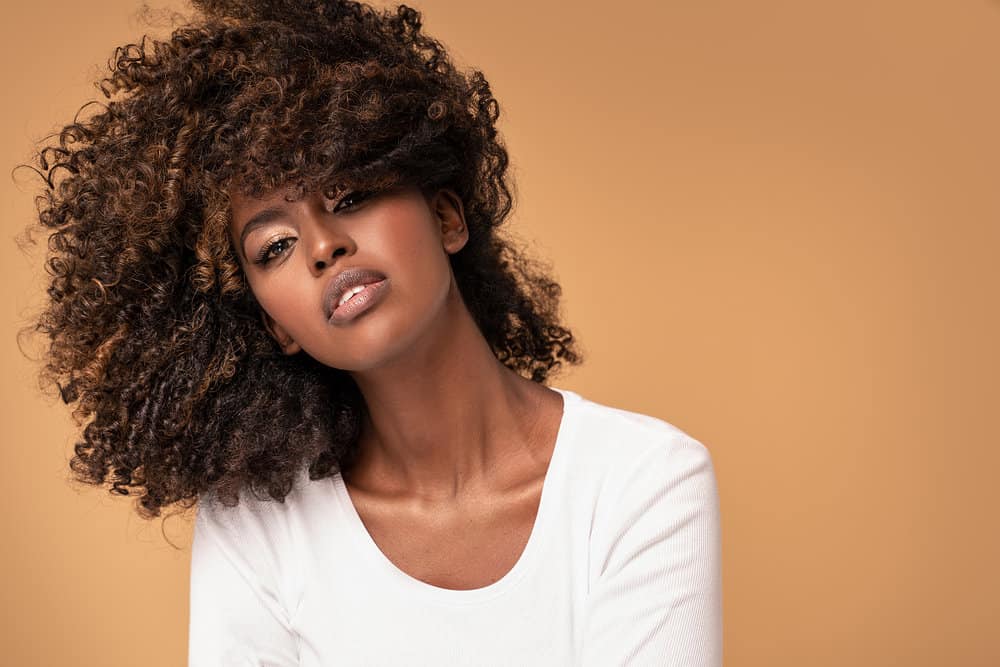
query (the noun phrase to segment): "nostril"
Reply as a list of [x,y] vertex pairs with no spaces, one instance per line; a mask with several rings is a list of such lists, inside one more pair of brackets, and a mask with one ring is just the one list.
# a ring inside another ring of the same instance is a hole
[[[315,262],[316,269],[321,269],[327,267],[327,261],[318,258]],[[334,258],[347,253],[345,248],[341,247],[334,251],[333,256]]]

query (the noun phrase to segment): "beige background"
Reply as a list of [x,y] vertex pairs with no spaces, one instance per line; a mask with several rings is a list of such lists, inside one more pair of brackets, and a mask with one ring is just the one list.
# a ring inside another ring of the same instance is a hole
[[[721,0],[584,3],[417,0],[429,30],[450,46],[459,61],[483,68],[498,95],[520,192],[513,225],[553,264],[564,286],[567,320],[583,342],[590,362],[555,381],[592,399],[667,419],[705,443],[714,455],[722,507],[726,665],[739,666],[1000,665],[997,507],[1000,297],[1000,3],[983,0],[849,0],[818,2]],[[173,519],[163,526],[138,520],[127,501],[65,482],[73,435],[66,409],[37,390],[33,367],[15,346],[15,334],[39,304],[41,259],[20,254],[12,240],[31,216],[35,182],[9,169],[29,157],[32,143],[67,121],[95,91],[90,84],[117,45],[142,33],[134,0],[86,2],[5,2],[0,23],[3,242],[2,421],[6,431],[0,454],[2,554],[1,663],[13,665],[182,665],[186,657],[189,525]]]

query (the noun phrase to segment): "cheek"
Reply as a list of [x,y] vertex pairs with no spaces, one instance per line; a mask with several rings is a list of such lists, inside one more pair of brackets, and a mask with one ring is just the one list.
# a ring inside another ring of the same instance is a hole
[[311,317],[322,319],[322,313],[319,294],[312,298],[307,291],[302,289],[300,281],[298,289],[294,288],[295,280],[271,280],[266,284],[254,289],[255,298],[266,313],[277,323],[294,336],[297,331],[302,330]]
[[[431,279],[435,275],[427,273],[438,268],[442,261],[446,261],[434,217],[421,202],[407,197],[387,203],[381,213],[380,218],[372,228],[379,230],[367,239],[373,261],[382,261],[387,271],[405,272],[410,279],[418,278]],[[366,248],[362,245],[358,251],[364,253]]]
[[392,250],[392,255],[387,257],[386,269],[394,272],[399,293],[404,302],[412,304],[417,311],[433,310],[435,305],[442,300],[442,295],[447,291],[450,280],[449,266],[447,257],[435,236],[424,227],[423,233],[413,233],[412,226],[408,235],[400,237]]

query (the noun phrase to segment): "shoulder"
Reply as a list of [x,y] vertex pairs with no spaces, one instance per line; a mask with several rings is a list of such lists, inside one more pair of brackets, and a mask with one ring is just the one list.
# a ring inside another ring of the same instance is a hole
[[244,548],[252,548],[268,552],[275,552],[287,544],[293,516],[302,510],[308,490],[308,474],[304,468],[296,479],[290,492],[280,501],[243,489],[235,505],[223,503],[215,493],[205,493],[199,496],[195,525],[196,533],[233,543],[238,543]]
[[647,414],[598,402],[571,392],[570,397],[577,412],[574,427],[574,448],[579,450],[579,454],[609,469],[640,468],[645,465],[657,463],[680,466],[702,463],[711,464],[711,455],[707,446],[679,427],[664,419]]
[[705,571],[697,574],[707,588],[719,574],[716,570],[720,551],[720,506],[714,464],[710,451],[702,442],[670,422],[650,415],[601,404],[583,399],[580,404],[577,459],[569,466],[580,497],[591,495],[585,512],[590,522],[590,544],[594,578],[621,571],[632,561],[666,576],[674,560],[703,563]]
[[282,502],[266,497],[259,497],[244,488],[236,505],[226,505],[212,492],[199,496],[193,534],[191,568],[193,587],[213,588],[213,580],[240,581],[254,591],[261,599],[272,600],[283,615],[295,609],[304,589],[301,574],[302,555],[300,551],[301,531],[297,526],[297,516],[302,510],[308,475],[304,470]]
[[[585,400],[580,403],[580,457],[570,467],[574,501],[580,503],[587,542],[587,604],[581,662],[588,664],[618,664],[631,659],[643,664],[721,664],[721,537],[719,503],[711,453],[700,441],[669,421],[642,413]],[[585,475],[576,464],[584,460]]]
[[587,484],[596,498],[595,518],[618,526],[644,512],[674,512],[685,506],[710,514],[718,513],[718,496],[714,464],[709,448],[699,440],[669,421],[651,415],[593,401],[578,395],[572,397],[577,411],[570,449],[572,477],[580,484]]

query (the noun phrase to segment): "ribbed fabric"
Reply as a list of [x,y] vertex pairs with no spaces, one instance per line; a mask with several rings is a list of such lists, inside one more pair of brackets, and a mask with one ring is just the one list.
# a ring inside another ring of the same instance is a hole
[[265,666],[553,666],[610,667],[618,665],[720,667],[722,663],[722,590],[720,513],[715,474],[710,453],[701,443],[664,420],[592,402],[571,391],[552,387],[564,396],[564,410],[533,528],[519,560],[503,578],[481,589],[453,590],[430,585],[401,571],[382,553],[362,523],[340,476],[310,482],[304,470],[284,503],[244,498],[231,509],[203,497],[196,518],[191,566],[189,661],[191,667]]

